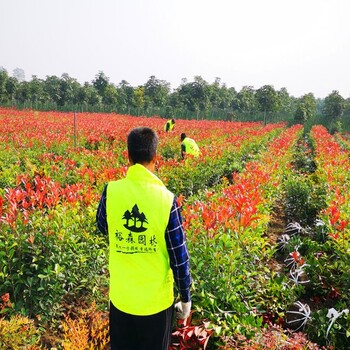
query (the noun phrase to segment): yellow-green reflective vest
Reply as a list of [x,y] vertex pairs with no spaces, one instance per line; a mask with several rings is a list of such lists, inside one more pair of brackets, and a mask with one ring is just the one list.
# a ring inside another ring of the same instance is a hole
[[110,299],[115,307],[124,312],[135,315],[152,315],[170,307],[174,300],[173,287],[174,282],[165,239],[165,233],[169,218],[174,196],[164,185],[160,179],[142,165],[136,164],[128,168],[126,177],[120,180],[109,182],[107,188],[106,208],[109,240]]
[[168,131],[171,131],[174,127],[175,123],[172,122],[172,120],[168,120],[165,125],[164,127],[164,131],[167,131],[167,125],[169,125]]
[[200,151],[198,146],[194,140],[190,138],[186,137],[183,141],[182,143],[185,147],[185,150],[186,154],[190,154],[196,157],[200,155]]

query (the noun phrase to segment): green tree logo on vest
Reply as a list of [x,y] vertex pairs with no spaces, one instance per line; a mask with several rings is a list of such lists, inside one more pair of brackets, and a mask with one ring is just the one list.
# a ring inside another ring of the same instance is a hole
[[144,224],[148,222],[146,217],[144,213],[140,213],[138,206],[135,204],[132,209],[131,212],[128,210],[126,210],[122,218],[123,219],[127,221],[124,225],[124,227],[133,232],[143,232],[147,230],[147,227],[144,227]]

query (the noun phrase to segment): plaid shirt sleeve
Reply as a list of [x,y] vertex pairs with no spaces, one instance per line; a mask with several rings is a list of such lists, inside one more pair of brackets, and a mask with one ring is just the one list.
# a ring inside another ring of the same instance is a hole
[[174,279],[180,294],[181,301],[186,302],[191,300],[190,290],[191,282],[191,278],[189,262],[189,255],[186,243],[186,239],[183,224],[182,216],[180,207],[177,204],[176,198],[174,198],[169,220],[165,235],[166,242],[170,260],[170,265],[173,271]]
[[105,185],[103,192],[101,196],[96,215],[96,220],[98,229],[104,234],[108,234],[107,216],[106,211],[106,199],[107,185]]

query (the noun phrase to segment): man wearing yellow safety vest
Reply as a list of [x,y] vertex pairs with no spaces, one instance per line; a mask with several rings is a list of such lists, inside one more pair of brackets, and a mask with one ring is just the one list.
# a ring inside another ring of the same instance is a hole
[[200,150],[196,142],[192,139],[188,137],[187,137],[185,133],[181,133],[181,135],[180,137],[182,142],[181,145],[181,153],[182,159],[184,159],[186,154],[189,154],[195,157],[198,157],[200,154]]
[[175,119],[173,118],[168,120],[167,121],[164,127],[164,131],[168,132],[173,130],[173,129],[175,125]]
[[[191,298],[190,291],[191,279],[189,263],[189,257],[181,212],[175,197],[154,173],[158,140],[158,136],[151,128],[141,127],[132,130],[128,135],[127,143],[130,166],[124,179],[109,182],[104,189],[98,207],[96,217],[98,229],[109,236],[110,310],[110,331],[111,349],[158,350],[167,350],[170,344],[174,309],[176,309],[178,319],[187,319],[191,310]],[[180,301],[174,306],[174,280],[180,295]]]

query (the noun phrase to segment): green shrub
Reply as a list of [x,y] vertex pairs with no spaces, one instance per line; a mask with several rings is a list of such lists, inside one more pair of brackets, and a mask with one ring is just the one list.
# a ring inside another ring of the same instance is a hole
[[63,299],[75,300],[94,297],[100,286],[106,284],[107,247],[106,238],[94,235],[94,212],[92,208],[85,208],[75,207],[68,210],[64,208],[53,210],[45,215],[41,212],[32,215],[31,223],[25,226],[18,221],[17,226],[17,231],[9,230],[0,232],[0,265],[2,269],[0,273],[0,294],[9,293],[17,312],[21,312],[31,317],[40,317],[44,322],[59,318],[63,310]]
[[[332,346],[332,349],[350,349],[350,319],[349,304],[339,303],[331,308],[323,308],[312,313],[311,323],[307,326],[307,332],[311,340],[316,342],[321,346]],[[336,313],[340,317],[333,317]]]
[[314,147],[315,149],[314,141],[311,140],[308,134],[301,139],[299,139],[293,153],[293,158],[292,165],[295,171],[307,174],[312,173],[316,171],[316,164],[314,160]]
[[272,321],[276,322],[287,305],[295,299],[295,289],[288,286],[288,279],[276,273],[267,266],[266,262],[271,251],[264,238],[260,237],[257,232],[249,231],[239,236],[235,233],[229,232],[218,232],[212,237],[203,231],[189,238],[189,249],[191,253],[191,269],[194,282],[193,291],[193,304],[197,311],[193,316],[202,319],[209,319],[214,326],[216,339],[234,334],[242,334],[248,337],[254,336],[266,316]]
[[317,183],[317,177],[312,177],[291,175],[284,181],[283,185],[285,196],[285,212],[287,221],[290,222],[294,221],[299,223],[304,226],[310,225],[314,224],[320,210],[326,206],[325,197],[326,199],[326,191],[325,186],[321,183]]

